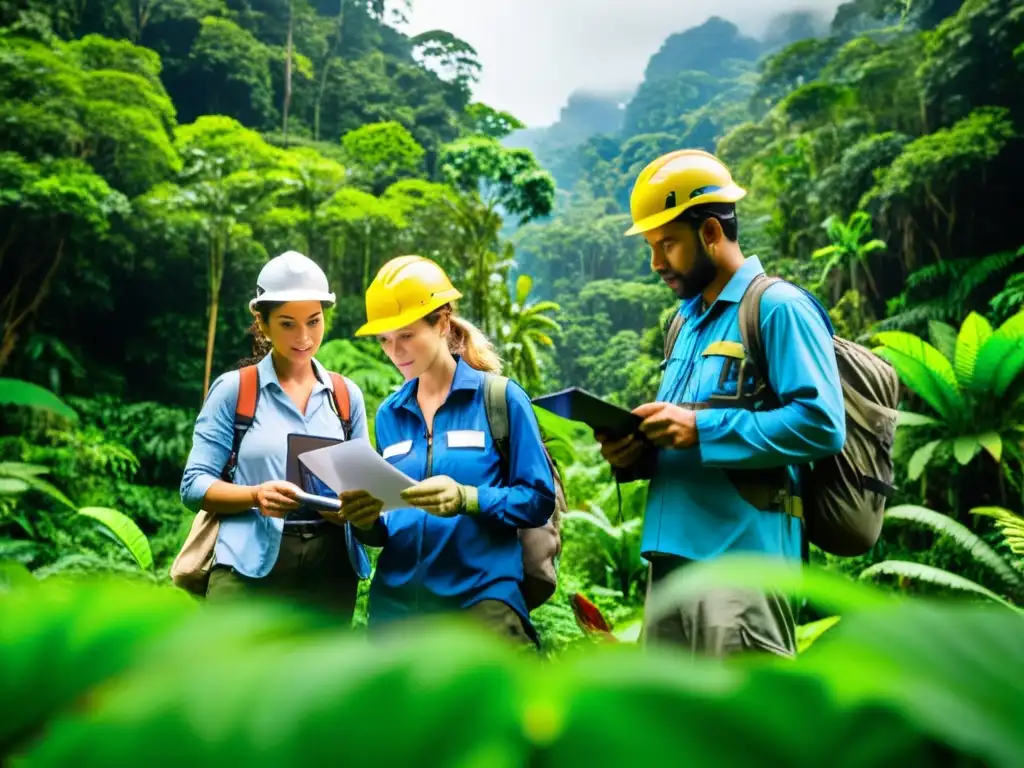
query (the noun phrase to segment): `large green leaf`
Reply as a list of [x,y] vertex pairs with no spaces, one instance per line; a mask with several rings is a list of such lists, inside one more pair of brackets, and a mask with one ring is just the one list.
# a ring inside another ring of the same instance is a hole
[[936,320],[928,321],[929,339],[933,346],[937,349],[953,364],[955,358],[958,331],[952,326],[947,323]]
[[876,338],[884,347],[875,350],[877,354],[892,363],[904,384],[923,399],[948,421],[961,417],[964,404],[951,363],[937,349],[916,336],[902,331],[888,331],[877,334]]
[[999,434],[995,432],[988,432],[978,436],[978,441],[983,448],[988,452],[997,463],[1001,461],[1003,446],[1002,440]]
[[20,380],[7,378],[0,378],[0,405],[10,405],[42,409],[63,417],[72,421],[77,421],[78,417],[76,413],[59,398],[50,391],[32,383]]
[[[22,751],[17,763],[27,768],[67,765],[87,754],[90,765],[138,765],[158,755],[162,763],[195,766],[243,764],[252,768],[298,764],[309,754],[338,754],[350,765],[563,766],[584,762],[593,768],[664,762],[664,755],[686,755],[686,763],[747,767],[965,764],[972,760],[996,768],[1015,768],[1024,748],[1019,681],[1006,671],[1024,666],[1021,617],[992,605],[969,608],[886,600],[846,616],[796,664],[762,654],[726,663],[690,658],[674,649],[640,649],[630,644],[590,645],[552,665],[513,652],[495,638],[448,621],[407,625],[370,643],[335,632],[313,632],[254,601],[242,612],[211,608],[164,630],[161,644],[135,649],[135,664],[106,670],[104,685],[93,687],[81,706],[50,710],[46,729]],[[112,592],[106,613],[74,617],[95,631],[123,603]],[[75,679],[109,661],[91,647],[74,656],[83,664]],[[39,661],[65,650],[69,636],[52,634],[40,648]],[[53,611],[55,607],[37,599],[33,611]],[[197,682],[217,694],[197,695]]]
[[829,629],[837,624],[840,620],[841,616],[831,616],[819,620],[798,626],[796,632],[797,646],[798,654],[802,654],[809,648]]
[[1024,589],[1024,575],[1009,565],[1005,558],[969,529],[949,516],[924,507],[912,505],[897,505],[885,511],[885,520],[896,519],[926,526],[941,535],[949,538],[965,550],[967,556],[987,568],[1001,580],[1011,592],[1019,592]]
[[908,477],[912,480],[917,480],[921,475],[931,460],[936,450],[943,441],[939,440],[934,440],[922,446],[915,451],[908,463]]
[[125,546],[141,568],[148,570],[153,569],[153,558],[148,539],[145,535],[131,519],[119,511],[108,508],[98,507],[88,507],[77,510],[79,514],[90,518],[100,523],[114,538]]
[[975,312],[971,312],[962,324],[957,340],[955,350],[955,371],[960,387],[964,389],[970,389],[972,385],[977,356],[984,345],[993,334],[993,330],[989,322],[981,315]]
[[981,449],[981,444],[977,436],[959,436],[953,442],[953,450],[956,460],[962,465],[967,465],[977,454]]
[[971,389],[974,393],[983,397],[1002,397],[1024,370],[1024,311],[1009,319],[989,337],[978,353]]
[[938,420],[924,415],[906,411],[897,411],[897,425],[909,427],[920,426],[934,426],[942,424]]
[[870,579],[878,575],[888,575],[926,582],[943,588],[977,594],[1014,610],[1019,610],[999,595],[969,579],[933,566],[907,561],[887,560],[874,564],[860,573],[860,579]]

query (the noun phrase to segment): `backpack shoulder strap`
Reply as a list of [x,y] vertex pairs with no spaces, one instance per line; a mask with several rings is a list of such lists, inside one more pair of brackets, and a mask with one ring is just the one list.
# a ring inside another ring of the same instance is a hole
[[665,328],[664,355],[664,361],[667,362],[670,358],[676,342],[684,322],[682,314],[677,310],[671,317]]
[[765,291],[773,284],[784,281],[780,278],[760,274],[753,278],[744,293],[739,305],[739,321],[742,344],[756,367],[758,375],[769,392],[771,386],[768,377],[768,364],[761,331],[761,300]]
[[509,456],[509,436],[510,430],[507,398],[508,378],[497,374],[485,374],[485,411],[491,436],[503,464],[507,464]]
[[341,422],[345,441],[350,438],[352,424],[350,395],[346,381],[342,375],[334,372],[329,372],[333,387],[333,394],[330,400],[331,406]]
[[233,424],[233,437],[231,453],[222,473],[221,478],[226,482],[232,482],[237,463],[238,453],[242,439],[253,423],[260,390],[258,368],[254,365],[244,367],[239,370],[239,388],[236,403]]

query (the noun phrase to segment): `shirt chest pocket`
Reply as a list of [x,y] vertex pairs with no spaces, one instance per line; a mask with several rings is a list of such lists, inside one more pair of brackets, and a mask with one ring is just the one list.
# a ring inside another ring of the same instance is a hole
[[710,343],[702,352],[702,379],[701,383],[702,395],[716,400],[741,398],[751,390],[755,383],[753,373],[748,365],[745,350],[740,342],[721,340]]
[[382,449],[381,454],[384,459],[411,477],[418,477],[421,471],[418,467],[418,452],[413,440],[406,440],[387,445]]
[[435,473],[439,472],[443,465],[443,471],[462,483],[479,484],[490,476],[495,457],[490,449],[488,436],[483,430],[467,429],[456,429],[445,432],[439,442],[443,447],[443,453],[439,451],[435,458]]

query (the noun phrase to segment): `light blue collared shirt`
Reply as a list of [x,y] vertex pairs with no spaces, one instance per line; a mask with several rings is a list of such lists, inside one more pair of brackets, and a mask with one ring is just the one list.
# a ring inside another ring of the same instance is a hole
[[[258,365],[260,391],[254,420],[241,442],[234,481],[238,485],[256,485],[272,480],[286,480],[287,434],[294,433],[338,439],[344,438],[340,421],[331,406],[333,383],[326,369],[317,360],[312,361],[320,378],[314,385],[304,416],[281,387],[271,358],[268,354]],[[231,453],[234,417],[240,379],[238,370],[223,374],[214,381],[195,424],[193,442],[180,487],[182,501],[191,511],[198,511],[209,488],[218,479]],[[257,578],[266,576],[277,561],[284,523],[282,519],[262,515],[255,510],[221,517],[214,562],[235,568],[242,575]],[[368,438],[364,399],[361,391],[352,381],[344,379],[349,390],[353,438]]]
[[[697,410],[698,445],[686,450],[659,450],[648,494],[641,548],[644,555],[667,554],[694,560],[712,559],[730,551],[756,552],[796,560],[800,558],[802,527],[799,520],[781,512],[759,510],[741,498],[726,470],[788,467],[795,482],[800,480],[792,467],[838,453],[845,442],[845,409],[828,316],[820,305],[803,290],[784,282],[769,286],[761,299],[761,327],[770,383],[782,406],[762,412],[728,408]],[[750,256],[731,279],[712,306],[701,314],[701,297],[682,302],[679,311],[686,319],[668,362],[657,399],[674,403],[704,403],[713,395],[724,397],[737,394],[739,366],[726,345],[710,346],[717,341],[740,342],[738,304],[751,280],[763,272],[759,259]]]

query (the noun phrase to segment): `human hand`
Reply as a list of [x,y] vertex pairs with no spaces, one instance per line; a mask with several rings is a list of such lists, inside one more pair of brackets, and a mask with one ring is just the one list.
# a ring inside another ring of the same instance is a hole
[[633,410],[633,413],[644,419],[640,429],[644,436],[654,444],[662,448],[685,449],[697,445],[698,435],[696,424],[696,412],[670,403],[655,402],[642,405]]
[[252,497],[261,514],[271,517],[284,518],[289,512],[299,508],[298,495],[300,489],[292,483],[274,480],[266,482],[252,488]]
[[640,457],[644,451],[643,439],[639,436],[632,434],[624,438],[613,440],[603,433],[595,433],[595,437],[601,445],[601,454],[612,467],[619,469],[625,469],[633,465]]
[[460,485],[450,477],[442,475],[429,478],[401,492],[402,498],[412,506],[422,509],[430,514],[441,517],[452,517],[464,511],[471,512],[477,511],[477,488]]
[[347,522],[362,530],[371,530],[380,516],[384,502],[365,491],[358,490],[342,492],[339,497],[342,503],[342,508],[338,513],[320,512],[326,519],[337,524],[343,524]]

